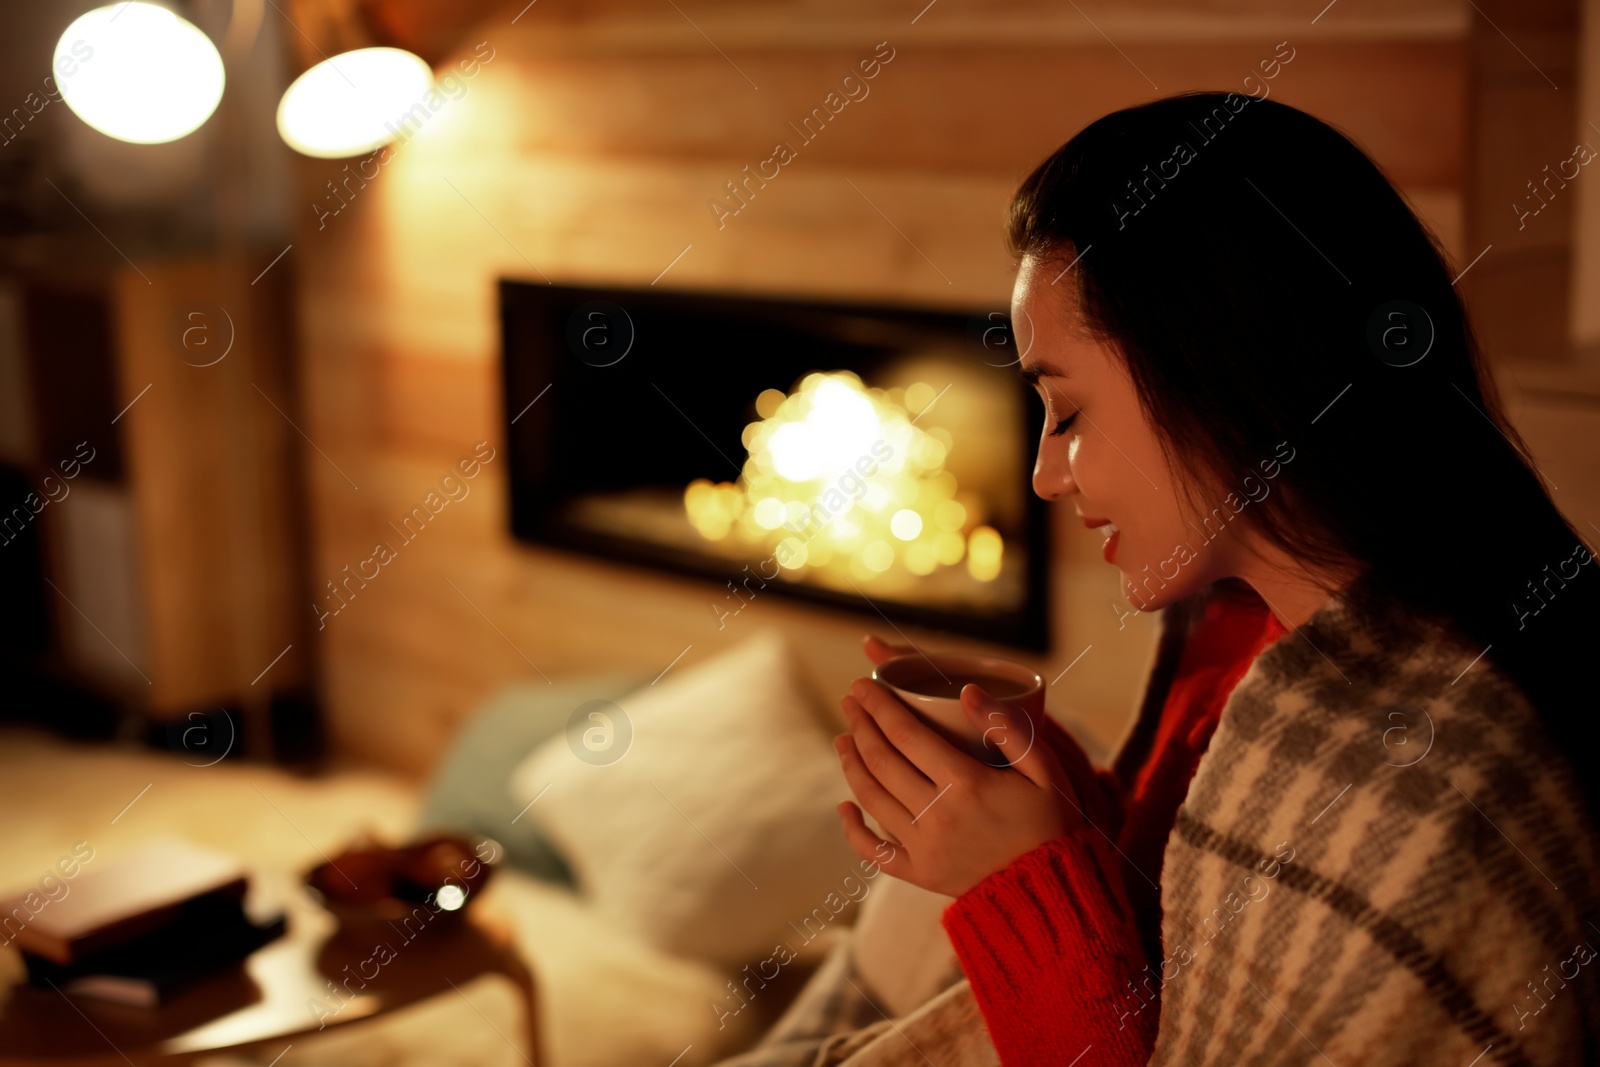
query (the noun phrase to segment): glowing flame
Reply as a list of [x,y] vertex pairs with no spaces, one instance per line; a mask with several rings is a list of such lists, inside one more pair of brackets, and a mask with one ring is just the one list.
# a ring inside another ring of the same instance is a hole
[[803,414],[789,422],[779,419],[766,441],[775,472],[794,483],[835,477],[851,467],[859,457],[871,454],[871,445],[882,436],[884,425],[869,396],[857,386],[853,388],[838,378],[823,378],[810,393],[801,392]]
[[684,501],[690,524],[709,541],[733,540],[754,548],[771,550],[779,566],[793,573],[812,567],[864,579],[892,572],[920,576],[966,561],[971,578],[990,582],[1000,574],[1004,543],[996,530],[981,523],[984,502],[960,491],[955,478],[943,465],[953,440],[947,430],[915,424],[937,395],[921,381],[901,391],[869,388],[851,371],[807,374],[791,395],[769,388],[756,398],[757,421],[746,426],[742,438],[748,454],[738,481],[717,483],[701,478],[686,487]]

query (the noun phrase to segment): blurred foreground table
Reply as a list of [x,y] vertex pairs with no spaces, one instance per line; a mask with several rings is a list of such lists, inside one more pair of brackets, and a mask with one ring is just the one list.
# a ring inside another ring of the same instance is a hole
[[133,1065],[186,1063],[202,1055],[224,1051],[275,1055],[293,1039],[369,1020],[435,996],[463,996],[459,987],[484,974],[499,973],[518,987],[525,1019],[521,1056],[531,1064],[540,1064],[535,984],[531,973],[516,954],[509,932],[474,908],[455,913],[420,910],[411,921],[341,921],[323,907],[288,872],[254,872],[251,901],[269,901],[288,914],[288,932],[231,969],[183,991],[157,1008],[134,1007],[21,984],[0,992],[0,1065]]

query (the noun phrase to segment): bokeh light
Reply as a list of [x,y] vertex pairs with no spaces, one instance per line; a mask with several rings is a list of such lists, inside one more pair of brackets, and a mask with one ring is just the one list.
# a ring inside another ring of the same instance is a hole
[[[990,582],[1000,575],[1004,541],[992,527],[978,525],[987,506],[982,499],[964,491],[944,465],[953,441],[947,429],[917,425],[920,415],[939,395],[925,381],[887,390],[867,387],[854,372],[836,371],[807,373],[790,394],[767,388],[754,399],[758,420],[745,425],[741,437],[748,454],[736,483],[695,479],[684,490],[685,513],[696,531],[709,541],[733,541],[757,552],[766,552],[791,576],[811,568],[862,581],[892,573],[922,577],[967,560],[970,577]],[[972,523],[971,544],[965,529]]]
[[67,27],[57,45],[56,55],[72,60],[71,72],[58,69],[61,98],[87,125],[117,140],[140,144],[156,144],[177,140],[196,130],[214,113],[222,97],[225,80],[223,62],[215,45],[199,28],[165,8],[139,1],[101,6],[82,15]]
[[372,47],[341,53],[310,68],[292,83],[278,104],[277,127],[284,141],[302,154],[320,158],[342,158],[364,154],[400,138],[417,105],[430,115],[425,101],[434,84],[431,70],[425,61],[410,52],[391,47]]
[[1003,541],[998,531],[988,526],[979,526],[970,533],[967,548],[967,561],[969,573],[975,578],[986,581],[995,579],[1000,572],[1003,559]]

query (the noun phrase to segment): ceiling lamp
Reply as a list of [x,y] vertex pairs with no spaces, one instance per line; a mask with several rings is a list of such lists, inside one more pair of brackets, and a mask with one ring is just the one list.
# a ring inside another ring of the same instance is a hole
[[300,75],[284,94],[277,111],[277,129],[286,143],[305,155],[322,158],[341,158],[364,154],[398,138],[400,124],[433,87],[432,71],[424,60],[402,48],[368,47],[346,52],[320,62]]
[[115,139],[138,144],[166,143],[184,137],[202,125],[216,110],[223,92],[225,77],[222,59],[215,45],[199,28],[164,7],[142,1],[111,4],[87,12],[68,26],[57,44],[57,54],[79,58],[75,71],[59,79],[62,100],[89,126]]

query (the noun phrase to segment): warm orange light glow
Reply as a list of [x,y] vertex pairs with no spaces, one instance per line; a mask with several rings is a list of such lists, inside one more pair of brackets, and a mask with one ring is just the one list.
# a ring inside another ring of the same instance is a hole
[[709,541],[732,540],[771,554],[781,569],[791,575],[812,568],[862,581],[893,573],[920,577],[967,560],[971,577],[988,582],[999,576],[1004,542],[992,527],[978,526],[969,542],[962,529],[986,510],[984,501],[962,491],[944,464],[954,440],[946,429],[917,424],[939,393],[925,381],[889,390],[867,387],[855,373],[838,371],[808,373],[790,395],[767,388],[754,401],[759,420],[746,425],[741,437],[748,454],[737,482],[692,481],[683,493],[686,514],[694,528]]
[[990,526],[978,526],[969,536],[967,550],[967,560],[969,573],[975,578],[986,581],[995,579],[1000,572],[1003,555],[1003,541],[1000,534]]

